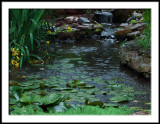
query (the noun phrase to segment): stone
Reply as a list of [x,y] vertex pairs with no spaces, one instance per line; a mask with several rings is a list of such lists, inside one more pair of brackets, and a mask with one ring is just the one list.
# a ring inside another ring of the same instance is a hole
[[76,27],[81,30],[85,30],[92,29],[92,26],[88,25],[80,25]]
[[78,24],[82,25],[84,23],[90,23],[90,22],[87,18],[83,17],[79,17],[78,22]]
[[95,14],[93,18],[93,19],[99,23],[112,23],[112,19],[113,17],[112,13],[108,12],[95,12]]
[[139,64],[136,70],[139,72],[150,72],[151,70],[151,65],[150,64],[142,63],[143,64]]
[[138,23],[133,25],[129,28],[133,31],[135,31],[140,29],[141,28],[145,28],[146,27],[146,23]]
[[132,14],[134,17],[141,18],[142,16],[142,14],[140,13],[135,12]]
[[114,14],[113,19],[113,23],[122,23],[126,22],[126,21],[130,15],[131,17],[132,15],[132,14],[134,10],[135,9],[114,9],[112,12],[113,16]]
[[133,31],[135,32],[128,33],[127,36],[132,37],[138,36],[142,33],[139,31]]
[[65,20],[68,21],[66,22],[70,24],[75,23],[78,21],[78,17],[74,16],[68,16],[70,17],[66,17]]
[[131,33],[132,31],[132,30],[128,28],[129,29],[121,29],[114,32],[115,37],[126,37],[128,33]]
[[129,28],[131,25],[127,23],[122,23],[118,26],[125,28]]

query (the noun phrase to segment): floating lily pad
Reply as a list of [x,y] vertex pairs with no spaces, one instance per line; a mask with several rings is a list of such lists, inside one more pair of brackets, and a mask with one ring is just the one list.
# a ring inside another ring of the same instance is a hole
[[41,96],[40,95],[36,95],[33,94],[29,95],[24,95],[20,98],[20,102],[23,102],[29,104],[34,103],[38,103],[36,102],[40,103],[41,101]]
[[22,94],[23,90],[20,86],[10,86],[9,89],[10,87],[9,93],[10,97],[14,97],[18,102]]
[[42,78],[42,76],[38,75],[31,75],[29,76],[28,76],[24,79],[28,80],[32,80],[40,78]]
[[138,91],[134,92],[134,94],[139,95],[144,95],[148,93],[146,92],[141,91]]
[[99,92],[94,92],[95,95],[106,95],[110,92],[108,91],[97,91]]
[[107,86],[109,87],[113,90],[122,90],[122,85],[120,84],[113,84],[115,85],[111,85]]
[[95,85],[86,85],[84,86],[79,87],[81,88],[90,89],[91,88],[95,88]]
[[122,102],[126,102],[130,100],[133,100],[134,98],[134,94],[130,93],[121,93],[117,94],[114,96],[110,98],[109,99],[113,102],[121,103]]
[[119,105],[118,104],[108,103],[104,103],[104,105],[102,106],[107,107],[112,107],[110,106],[114,107],[118,107]]
[[47,110],[54,112],[63,112],[67,110],[67,108],[65,106],[64,102],[60,102],[59,105],[53,106],[51,106],[47,107]]
[[39,107],[35,105],[26,105],[28,106],[24,106],[21,108],[17,108],[19,107],[15,108],[15,110],[11,112],[11,115],[33,115],[40,114],[44,113],[42,108]]

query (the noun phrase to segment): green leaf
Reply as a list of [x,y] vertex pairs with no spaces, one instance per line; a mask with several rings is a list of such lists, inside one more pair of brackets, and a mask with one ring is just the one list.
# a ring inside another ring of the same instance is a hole
[[10,91],[10,96],[14,96],[18,102],[20,98],[23,91],[23,89],[19,86],[10,86],[10,90],[9,93]]
[[62,96],[61,94],[55,93],[51,93],[47,95],[42,98],[41,101],[44,105],[52,104],[58,101]]
[[33,35],[34,34],[30,33],[30,37],[31,45],[32,51],[33,49]]
[[43,109],[35,105],[26,105],[28,106],[24,106],[21,108],[17,108],[19,107],[15,108],[15,110],[11,112],[11,115],[33,115],[44,114]]
[[9,34],[13,33],[15,29],[15,27],[13,27],[9,29]]
[[30,56],[34,57],[40,60],[41,60],[41,56],[40,58],[39,56],[34,54],[30,54]]
[[26,52],[27,61],[31,60],[30,59],[29,54],[29,50],[27,46],[25,46]]

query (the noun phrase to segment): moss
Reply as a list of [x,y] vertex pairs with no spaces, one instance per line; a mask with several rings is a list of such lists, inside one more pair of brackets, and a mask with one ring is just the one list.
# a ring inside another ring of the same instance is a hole
[[94,32],[100,32],[102,30],[100,29],[95,29]]

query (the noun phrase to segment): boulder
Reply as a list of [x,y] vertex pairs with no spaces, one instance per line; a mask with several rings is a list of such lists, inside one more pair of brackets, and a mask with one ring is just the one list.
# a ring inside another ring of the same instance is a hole
[[74,16],[68,16],[70,17],[66,17],[65,20],[68,22],[66,23],[72,24],[73,23],[77,23],[78,19],[78,17]]
[[135,31],[127,34],[128,37],[133,37],[138,36],[142,33],[139,31]]
[[133,25],[129,28],[133,31],[140,30],[141,28],[141,30],[145,28],[146,27],[146,23],[138,23]]
[[113,16],[114,14],[113,19],[113,23],[122,23],[126,22],[126,21],[130,15],[131,17],[134,10],[132,9],[114,9],[112,12]]
[[90,22],[87,18],[83,17],[79,17],[78,22],[78,24],[82,25],[84,23],[90,23]]
[[125,28],[128,28],[132,25],[127,23],[126,23],[122,23],[118,26]]
[[122,38],[127,36],[127,34],[132,32],[132,30],[128,28],[129,29],[120,29],[114,32],[115,37],[119,37]]

